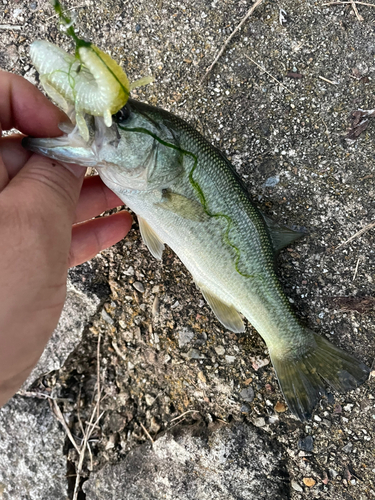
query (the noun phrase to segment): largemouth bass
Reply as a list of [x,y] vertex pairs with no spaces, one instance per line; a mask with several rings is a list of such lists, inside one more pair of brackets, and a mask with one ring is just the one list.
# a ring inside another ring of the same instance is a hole
[[273,222],[257,210],[229,161],[188,123],[166,111],[131,99],[113,116],[111,125],[107,126],[102,116],[84,115],[89,137],[87,141],[73,125],[64,125],[65,134],[57,138],[25,138],[25,148],[57,160],[95,167],[104,183],[118,195],[124,203],[137,214],[142,238],[155,259],[161,259],[165,243],[175,252],[190,272],[213,312],[225,328],[234,332],[244,332],[243,316],[252,324],[266,342],[280,386],[290,410],[301,420],[310,418],[313,410],[328,385],[340,392],[352,390],[367,379],[370,368],[301,324],[293,312],[276,276],[274,267],[275,253],[298,237],[296,233]]

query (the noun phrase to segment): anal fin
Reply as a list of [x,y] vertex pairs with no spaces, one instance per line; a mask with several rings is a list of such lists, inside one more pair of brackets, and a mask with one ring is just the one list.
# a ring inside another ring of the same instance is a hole
[[151,254],[158,260],[162,260],[162,255],[164,248],[164,244],[156,233],[146,221],[142,217],[138,216],[139,226],[142,238],[144,242],[148,248]]
[[207,288],[198,284],[199,287],[204,297],[214,313],[218,320],[228,329],[236,333],[239,333],[245,331],[245,327],[240,315],[236,309],[231,305],[226,304]]

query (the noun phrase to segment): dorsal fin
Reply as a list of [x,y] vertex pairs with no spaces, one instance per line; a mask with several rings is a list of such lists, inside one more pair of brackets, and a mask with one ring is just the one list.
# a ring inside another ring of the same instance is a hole
[[277,253],[283,248],[287,246],[296,240],[306,235],[307,231],[297,231],[290,228],[286,226],[281,225],[270,218],[261,212],[261,214],[264,220],[271,238],[273,248],[275,253]]

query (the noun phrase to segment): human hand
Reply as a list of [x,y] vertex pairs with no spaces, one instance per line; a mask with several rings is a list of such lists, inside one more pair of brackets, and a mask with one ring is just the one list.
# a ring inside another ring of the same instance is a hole
[[124,211],[105,218],[91,219],[106,210],[122,205],[122,201],[104,185],[98,177],[84,178],[85,168],[73,165],[68,169],[58,162],[29,152],[22,148],[20,134],[1,138],[1,130],[17,129],[26,135],[37,137],[50,137],[62,135],[57,125],[66,119],[65,115],[31,84],[19,76],[0,71],[0,316],[0,407],[14,394],[25,380],[38,360],[52,332],[56,326],[65,300],[67,271],[69,267],[82,263],[123,238],[129,230],[132,222],[130,214]]

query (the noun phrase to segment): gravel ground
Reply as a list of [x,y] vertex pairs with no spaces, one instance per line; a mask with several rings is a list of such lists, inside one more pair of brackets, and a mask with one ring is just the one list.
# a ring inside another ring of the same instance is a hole
[[[374,229],[337,250],[338,245],[374,220],[375,175],[374,166],[375,127],[373,122],[353,141],[345,137],[360,132],[351,118],[353,110],[374,108],[375,8],[358,5],[363,21],[359,21],[349,6],[286,0],[262,4],[235,37],[205,82],[199,82],[222,44],[249,8],[251,2],[228,0],[162,1],[85,1],[64,3],[77,9],[77,31],[108,52],[124,66],[131,80],[152,74],[156,83],[136,91],[132,96],[172,111],[190,122],[231,159],[259,207],[276,220],[308,229],[308,237],[280,253],[278,270],[283,287],[303,322],[371,365],[374,358]],[[83,341],[60,371],[40,380],[37,390],[51,392],[69,417],[73,434],[81,435],[77,411],[83,421],[90,419],[95,398],[98,338],[100,342],[101,385],[105,398],[101,404],[102,417],[91,441],[92,460],[84,463],[83,480],[108,463],[115,464],[142,443],[158,434],[174,425],[178,416],[188,425],[199,417],[208,424],[217,420],[250,422],[269,435],[285,454],[290,480],[290,499],[316,498],[361,500],[375,498],[374,424],[375,420],[374,379],[347,395],[332,395],[322,401],[311,422],[300,424],[285,408],[265,345],[250,325],[242,336],[225,331],[213,316],[183,265],[168,248],[161,263],[154,261],[142,243],[136,222],[127,239],[71,272],[72,282],[83,290],[96,291],[103,305],[85,332]],[[34,39],[46,39],[70,51],[72,44],[58,28],[51,8],[46,1],[2,1],[0,13],[0,65],[37,83],[37,76],[30,64],[27,48]],[[66,441],[68,470],[73,471],[78,459],[75,449]]]

